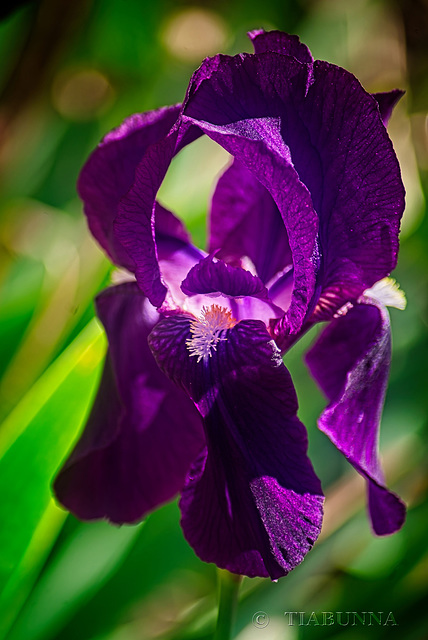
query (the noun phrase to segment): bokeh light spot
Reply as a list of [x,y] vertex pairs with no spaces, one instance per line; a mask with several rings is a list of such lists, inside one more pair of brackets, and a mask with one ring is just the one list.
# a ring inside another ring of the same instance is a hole
[[228,39],[227,26],[221,17],[210,10],[199,8],[190,8],[171,15],[161,34],[163,43],[171,55],[185,62],[196,62],[207,56],[213,55],[223,49]]
[[93,119],[106,110],[112,101],[114,92],[107,78],[102,73],[95,69],[74,69],[65,70],[59,73],[54,81],[52,89],[52,100],[55,107],[62,116],[68,119],[80,121],[84,121]]

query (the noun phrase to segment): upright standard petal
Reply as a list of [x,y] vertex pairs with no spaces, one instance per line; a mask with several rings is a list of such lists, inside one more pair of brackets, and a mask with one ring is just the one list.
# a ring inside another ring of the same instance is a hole
[[119,202],[133,184],[135,169],[149,146],[164,138],[177,119],[180,109],[179,105],[141,114],[135,114],[126,119],[121,126],[109,133],[92,153],[81,172],[78,181],[78,192],[84,203],[84,209],[91,232],[103,248],[114,262],[132,271],[135,267],[135,263],[115,234],[113,224],[117,214]]
[[387,92],[383,92],[377,93],[372,94],[373,98],[377,101],[382,121],[385,127],[386,127],[392,114],[394,108],[405,92],[398,89]]
[[175,496],[181,489],[190,466],[204,447],[205,442],[200,418],[192,403],[185,394],[169,381],[159,369],[147,344],[147,336],[158,319],[158,315],[141,293],[134,282],[107,290],[98,297],[97,304],[98,313],[106,329],[109,341],[109,352],[98,394],[84,433],[55,480],[54,488],[59,501],[81,519],[105,518],[115,523],[134,522],[143,518],[146,513]]
[[[269,576],[274,580],[284,575],[300,563],[315,541],[321,529],[323,497],[319,481],[306,454],[307,444],[306,431],[296,416],[297,400],[290,376],[283,364],[277,348],[260,321],[243,321],[233,326],[231,316],[225,313],[223,319],[218,309],[212,309],[212,316],[222,328],[220,334],[216,334],[214,325],[210,324],[211,336],[207,332],[208,323],[198,328],[198,322],[187,317],[172,317],[159,321],[148,340],[160,368],[190,395],[204,420],[208,448],[191,468],[181,499],[182,525],[186,538],[202,559],[234,572],[250,576]],[[197,357],[199,348],[204,355]],[[209,349],[210,338],[213,348]]]
[[293,161],[301,179],[308,187],[320,219],[320,247],[322,263],[317,282],[328,300],[336,299],[336,311],[350,296],[345,286],[342,297],[339,293],[344,284],[350,283],[352,299],[356,300],[367,287],[389,274],[396,264],[400,221],[404,208],[404,189],[396,156],[381,119],[376,101],[366,93],[354,76],[346,71],[328,63],[316,61],[314,65],[314,80],[304,100],[298,107],[308,143],[300,144],[298,139],[289,140]]
[[[245,55],[233,57],[219,56],[217,65],[211,64],[205,71],[205,79],[195,86],[190,85],[188,99],[184,106],[184,119],[195,125],[228,151],[267,189],[279,209],[286,229],[294,267],[294,286],[292,299],[284,324],[289,332],[297,332],[302,324],[313,296],[318,257],[316,242],[318,219],[308,190],[301,180],[293,165],[290,147],[283,135],[284,122],[290,129],[295,126],[302,127],[294,104],[305,99],[308,83],[308,66],[291,57],[272,53]],[[199,69],[198,78],[203,73]]]
[[368,480],[369,510],[374,531],[379,535],[394,533],[402,526],[405,516],[405,506],[397,496],[386,488],[378,456],[379,429],[389,370],[391,347],[389,317],[386,308],[371,304],[367,298],[363,303],[355,306],[344,316],[333,320],[327,327],[307,355],[307,362],[312,374],[330,401],[319,420],[319,428],[328,435],[331,440],[353,465]]
[[[317,289],[326,291],[326,298],[338,308],[351,296],[354,301],[376,281],[389,274],[396,264],[399,225],[404,206],[404,191],[397,159],[379,114],[378,104],[347,71],[324,62],[304,63],[289,55],[268,51],[251,56],[219,57],[216,65],[211,65],[197,88],[189,90],[189,98],[183,112],[250,170],[270,192],[280,209],[288,234],[295,270],[295,295],[302,299],[300,265],[305,259],[293,239],[300,226],[293,224],[295,213],[288,205],[288,215],[281,202],[293,195],[299,199],[305,211],[297,218],[311,225],[311,218],[304,193],[289,177],[288,166],[292,168],[299,182],[306,187],[310,202],[319,219],[319,247],[321,259],[318,269]],[[282,194],[275,194],[271,178],[272,174],[270,154],[273,150],[283,158],[275,167],[275,182],[282,185]],[[270,149],[256,148],[257,130],[264,127],[263,140],[269,140]],[[341,297],[341,285],[350,281],[350,286]],[[278,123],[279,135],[266,122]],[[288,314],[293,314],[295,307],[292,300]]]
[[287,233],[282,216],[272,196],[256,177],[236,160],[219,179],[212,199],[210,215],[210,237],[209,252],[215,252],[218,257],[232,264],[240,264],[243,258],[250,258],[260,279],[266,284],[279,272],[292,265],[292,257]]
[[[156,196],[174,155],[181,149],[201,135],[199,130],[181,121],[180,116],[165,137],[149,147],[136,168],[133,184],[126,195],[122,198],[114,224],[115,233],[135,264],[134,272],[138,285],[153,305],[158,308],[164,301],[168,290],[162,279],[158,261],[158,244],[165,235],[171,236],[171,227],[175,227],[175,238],[182,241],[185,234],[184,227],[177,221],[171,225],[171,220],[167,221],[164,208],[156,202]],[[161,223],[156,222],[156,218],[160,214],[162,218]],[[167,234],[165,234],[165,224],[169,225]],[[168,212],[170,218],[174,215]]]
[[165,298],[167,290],[161,279],[157,255],[155,239],[155,218],[156,196],[174,154],[178,137],[179,129],[178,124],[161,140],[149,148],[136,169],[134,181],[131,188],[119,204],[117,216],[114,223],[115,233],[135,263],[134,273],[138,284],[153,306],[157,307],[161,306]]
[[159,253],[159,245],[164,241],[177,240],[186,243],[190,243],[190,236],[182,221],[178,218],[170,211],[157,202],[155,203],[155,240]]
[[249,38],[252,42],[256,54],[267,52],[274,52],[294,57],[302,63],[313,64],[313,58],[309,49],[305,44],[301,43],[299,37],[275,30],[267,32],[263,30],[255,30],[248,33]]

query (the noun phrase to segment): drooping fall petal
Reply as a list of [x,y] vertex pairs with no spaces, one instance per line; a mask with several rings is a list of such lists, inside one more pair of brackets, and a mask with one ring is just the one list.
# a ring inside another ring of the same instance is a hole
[[147,344],[147,336],[158,319],[158,315],[133,282],[106,290],[97,298],[98,313],[106,329],[109,341],[109,350],[102,379],[93,409],[83,434],[55,480],[54,488],[59,501],[78,517],[84,519],[105,518],[115,523],[134,522],[142,519],[148,512],[173,497],[181,490],[190,465],[205,445],[200,417],[188,397],[161,373]]
[[[197,324],[191,329],[190,318],[175,316],[160,321],[150,335],[149,342],[160,368],[190,395],[204,421],[208,449],[193,465],[181,497],[182,525],[186,538],[202,559],[234,572],[252,576],[270,576],[273,580],[284,575],[302,561],[319,534],[322,518],[322,490],[306,453],[307,443],[306,431],[296,415],[297,401],[291,379],[274,344],[262,323],[258,321],[243,321],[224,331],[209,355],[200,358],[190,354],[193,340],[209,339],[203,326],[199,338]],[[226,327],[229,316],[225,315],[223,319]],[[192,348],[202,347],[200,340]]]
[[310,371],[330,401],[319,420],[319,428],[328,435],[331,440],[350,462],[368,480],[369,510],[374,531],[380,535],[392,533],[402,526],[405,516],[405,506],[397,496],[386,488],[378,454],[378,445],[380,422],[389,371],[391,346],[389,316],[386,308],[367,303],[354,306],[345,316],[333,320],[323,332],[306,357]]

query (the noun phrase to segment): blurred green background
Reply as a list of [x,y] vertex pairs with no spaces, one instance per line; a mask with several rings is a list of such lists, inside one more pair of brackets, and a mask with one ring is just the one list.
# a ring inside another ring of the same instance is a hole
[[[99,377],[107,341],[94,315],[93,296],[112,280],[112,268],[88,234],[74,186],[80,167],[101,136],[130,114],[181,101],[191,74],[207,54],[250,51],[246,30],[276,28],[300,35],[316,57],[347,67],[371,93],[399,87],[407,90],[388,127],[402,167],[407,193],[399,266],[394,274],[409,298],[406,312],[392,311],[394,350],[391,376],[382,425],[381,446],[388,482],[410,505],[404,530],[390,538],[374,539],[364,511],[364,484],[315,426],[324,401],[302,364],[302,355],[314,336],[309,334],[286,357],[300,398],[300,416],[309,429],[311,459],[328,495],[323,536],[301,566],[277,583],[257,579],[244,581],[235,630],[238,640],[399,638],[416,639],[428,637],[428,555],[427,551],[428,517],[426,458],[428,447],[428,340],[427,336],[428,222],[426,215],[428,67],[428,3],[423,0],[247,0],[188,2],[133,0],[44,0],[4,5],[0,29],[0,420],[0,640],[113,640],[211,638],[215,615],[217,591],[215,567],[201,563],[183,539],[176,502],[159,509],[139,526],[117,528],[102,522],[85,525],[63,511],[51,500],[50,481],[83,427]],[[204,244],[207,203],[215,178],[228,158],[222,150],[203,138],[176,157],[161,192],[162,201],[185,219],[197,244]],[[338,624],[336,612],[382,612],[381,623]],[[291,624],[286,611],[305,612],[304,624]],[[322,611],[334,612],[334,625],[323,624]]]

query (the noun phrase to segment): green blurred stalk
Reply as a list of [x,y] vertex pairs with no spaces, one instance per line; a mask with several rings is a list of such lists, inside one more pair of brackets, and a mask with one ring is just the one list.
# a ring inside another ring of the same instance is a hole
[[214,635],[214,640],[230,640],[237,607],[239,587],[242,581],[242,576],[230,573],[229,571],[218,569],[219,593],[219,603],[216,629]]

